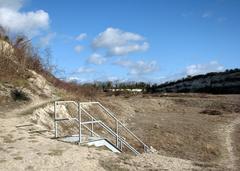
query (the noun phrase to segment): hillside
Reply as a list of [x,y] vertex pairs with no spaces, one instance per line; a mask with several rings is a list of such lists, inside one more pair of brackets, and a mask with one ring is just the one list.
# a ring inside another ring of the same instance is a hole
[[8,108],[10,106],[19,105],[32,102],[39,99],[45,99],[59,97],[57,98],[72,99],[79,99],[83,98],[88,99],[92,94],[93,90],[90,91],[91,86],[80,86],[76,83],[72,82],[67,82],[56,77],[52,74],[55,70],[55,66],[51,64],[50,59],[50,52],[45,49],[44,50],[45,55],[40,54],[38,50],[32,45],[30,40],[23,36],[18,36],[11,38],[0,26],[0,109]]
[[158,92],[162,92],[164,93],[169,92],[180,93],[178,92],[185,93],[189,93],[187,92],[196,93],[202,93],[223,94],[239,94],[240,92],[240,69],[235,69],[231,70],[227,70],[224,72],[214,72],[203,75],[191,76],[176,81],[168,82],[159,85],[155,85],[150,88],[149,91],[153,93]]

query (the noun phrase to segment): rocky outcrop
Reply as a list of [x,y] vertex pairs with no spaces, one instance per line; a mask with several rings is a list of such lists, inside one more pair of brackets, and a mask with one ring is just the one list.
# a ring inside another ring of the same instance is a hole
[[34,90],[38,95],[42,95],[47,97],[51,97],[55,96],[56,88],[49,83],[44,77],[39,74],[38,74],[34,71],[30,70],[30,71],[32,75],[28,80],[30,86],[32,90]]
[[0,51],[2,54],[3,55],[6,57],[9,57],[13,55],[14,54],[14,50],[12,46],[7,42],[3,40],[0,39]]

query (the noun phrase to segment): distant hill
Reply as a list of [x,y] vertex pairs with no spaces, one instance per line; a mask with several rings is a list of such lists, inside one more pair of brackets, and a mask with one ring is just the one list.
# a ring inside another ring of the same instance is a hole
[[240,69],[230,69],[232,70],[227,70],[223,72],[213,72],[205,74],[206,75],[189,76],[185,78],[175,81],[169,82],[163,83],[165,84],[155,85],[149,87],[148,91],[154,93],[163,92],[161,93],[168,92],[173,92],[177,93],[180,92],[185,93],[189,92],[196,93],[202,93],[223,94],[240,94]]

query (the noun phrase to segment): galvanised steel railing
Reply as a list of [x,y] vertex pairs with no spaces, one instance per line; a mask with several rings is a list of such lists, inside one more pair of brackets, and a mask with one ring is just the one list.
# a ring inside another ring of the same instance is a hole
[[[111,135],[116,139],[116,143],[115,147],[121,151],[122,151],[123,145],[124,145],[136,155],[140,154],[140,152],[127,142],[123,137],[119,135],[119,125],[122,128],[136,140],[142,145],[144,153],[149,151],[149,147],[124,125],[121,121],[116,118],[112,112],[111,112],[99,102],[85,102],[65,101],[57,101],[55,102],[54,103],[54,122],[55,134],[55,138],[58,138],[58,122],[69,120],[73,120],[77,122],[78,124],[79,140],[79,144],[83,143],[82,138],[82,129],[83,127],[87,129],[91,134],[91,136],[96,135],[97,137],[101,137],[93,130],[93,125],[96,124],[100,125],[103,128]],[[97,105],[109,116],[114,119],[114,120],[116,124],[116,132],[114,131],[102,121],[97,119],[90,114],[84,108],[85,105],[90,105],[88,104]],[[71,103],[75,105],[77,108],[77,113],[78,113],[77,117],[65,118],[57,118],[57,105],[63,104],[61,105],[68,104],[66,103]],[[88,116],[88,117],[92,120],[83,122],[82,119],[82,115]],[[91,124],[91,128],[87,127],[88,124]]]

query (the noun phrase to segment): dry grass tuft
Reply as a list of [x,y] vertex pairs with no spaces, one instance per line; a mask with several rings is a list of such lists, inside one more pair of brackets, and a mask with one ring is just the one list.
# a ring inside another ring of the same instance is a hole
[[119,163],[114,160],[102,160],[101,159],[100,164],[106,171],[114,171],[112,170],[117,171],[129,171],[127,170],[129,169],[123,168],[119,165]]
[[49,150],[50,152],[49,151],[48,155],[53,156],[61,156],[63,152],[63,150],[59,149],[51,149]]

